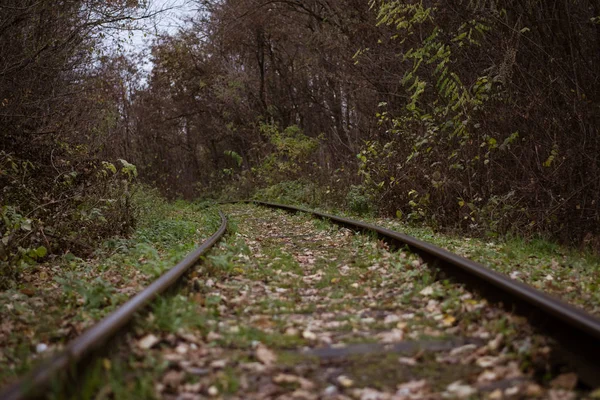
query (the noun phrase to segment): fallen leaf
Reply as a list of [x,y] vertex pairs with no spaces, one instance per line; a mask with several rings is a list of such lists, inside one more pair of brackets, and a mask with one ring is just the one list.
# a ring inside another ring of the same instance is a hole
[[[415,380],[404,383],[397,386],[397,390],[396,395],[401,396],[410,396],[414,394],[428,390],[428,385],[427,380],[424,379],[420,380]],[[409,398],[414,398],[413,396]]]
[[417,363],[416,359],[407,357],[399,357],[399,360],[398,358],[399,363],[404,365],[413,366],[417,364]]
[[444,326],[448,327],[453,325],[456,320],[456,319],[454,316],[448,315],[442,320]]
[[340,375],[337,379],[338,382],[341,386],[346,388],[351,387],[354,383],[354,381],[346,376],[344,375]]
[[170,370],[170,371],[166,373],[163,377],[162,381],[164,385],[174,388],[178,387],[179,385],[183,380],[185,373],[182,371]]
[[389,343],[398,342],[402,341],[404,337],[404,333],[402,330],[398,329],[393,329],[393,330],[386,332],[380,333],[378,336],[384,344],[385,343]]
[[210,363],[210,367],[214,369],[224,369],[227,364],[227,360],[225,359],[220,359],[222,360],[217,360],[213,361]]
[[317,338],[316,334],[315,334],[309,330],[304,330],[302,334],[303,338],[307,339],[312,341],[317,339]]
[[477,346],[474,344],[468,344],[452,349],[449,354],[451,356],[464,355],[462,354],[470,353],[476,350]]
[[422,289],[419,293],[424,296],[429,296],[433,294],[433,288],[430,286],[425,287],[427,288]]
[[495,365],[500,361],[498,357],[486,356],[482,356],[484,357],[481,357],[476,360],[476,364],[482,368],[487,368],[491,367]]
[[268,367],[273,365],[277,360],[277,355],[272,351],[265,346],[261,344],[256,348],[255,355],[256,359]]
[[529,397],[541,397],[543,393],[543,389],[540,385],[533,383],[531,383],[526,386],[524,391],[526,396]]
[[160,340],[159,338],[152,334],[148,334],[138,341],[138,347],[144,350],[150,349],[151,348],[159,342]]
[[462,381],[456,381],[447,386],[446,390],[446,394],[450,397],[465,398],[469,397],[475,394],[477,390],[471,386],[463,383]]
[[578,378],[575,373],[566,373],[560,375],[552,380],[550,384],[553,388],[562,389],[573,390],[577,384]]
[[307,390],[311,390],[315,387],[314,383],[307,379],[299,376],[288,374],[280,373],[273,378],[273,382],[279,384],[283,383],[290,384],[296,383],[303,389]]
[[219,393],[219,391],[217,387],[213,385],[208,388],[207,392],[209,396],[214,397],[218,395]]

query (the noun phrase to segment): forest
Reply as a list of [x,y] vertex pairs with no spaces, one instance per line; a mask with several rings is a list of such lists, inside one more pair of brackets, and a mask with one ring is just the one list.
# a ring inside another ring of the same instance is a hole
[[66,250],[87,255],[100,239],[129,232],[136,222],[130,199],[134,185],[141,183],[158,188],[167,198],[273,199],[365,214],[395,217],[406,222],[483,237],[509,235],[550,238],[576,247],[600,249],[600,136],[600,5],[593,0],[520,1],[272,0],[204,0],[194,3],[198,12],[176,34],[159,36],[150,46],[151,71],[141,68],[137,60],[105,45],[105,37],[149,16],[148,3],[134,0],[4,1],[0,7],[0,235],[0,257],[4,278],[16,270],[8,266],[31,262]]
[[52,399],[283,400],[552,399],[600,398],[600,39],[600,1],[589,0],[0,0],[0,399]]

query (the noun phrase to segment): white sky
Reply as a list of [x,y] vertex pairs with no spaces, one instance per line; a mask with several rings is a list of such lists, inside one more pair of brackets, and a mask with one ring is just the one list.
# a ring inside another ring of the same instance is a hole
[[[192,0],[149,0],[150,4],[150,12],[162,11],[156,17],[139,22],[142,26],[144,30],[124,31],[115,38],[120,42],[120,46],[113,41],[112,47],[119,46],[125,53],[142,54],[147,50],[153,39],[165,34],[175,34],[180,27],[184,26],[185,20],[194,16],[198,6],[196,1]],[[147,57],[140,67],[147,72],[151,71],[152,66]]]

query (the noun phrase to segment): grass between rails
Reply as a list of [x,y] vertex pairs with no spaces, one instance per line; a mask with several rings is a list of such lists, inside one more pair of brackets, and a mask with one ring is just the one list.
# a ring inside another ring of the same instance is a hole
[[[546,386],[561,371],[548,369],[549,344],[544,338],[532,335],[525,321],[496,309],[465,291],[462,286],[435,279],[435,274],[416,257],[404,252],[390,252],[384,244],[367,235],[359,235],[301,214],[294,215],[251,206],[225,206],[235,226],[202,265],[188,276],[186,285],[176,292],[157,301],[150,314],[138,318],[114,357],[101,361],[96,371],[83,381],[84,393],[102,393],[105,397],[130,398],[200,399],[210,397],[237,399],[269,399],[273,398],[390,399],[399,393],[423,398],[503,396],[509,394],[534,397],[565,395],[559,398],[573,398],[573,392]],[[433,339],[446,343],[464,337],[477,339],[477,344],[457,345],[441,352],[411,351],[405,354],[376,350],[381,345],[388,346],[407,340],[425,346]],[[300,350],[337,349],[350,351],[335,360],[324,359],[318,354]],[[369,353],[361,356],[350,353],[354,346],[367,346]]]
[[[226,206],[232,216],[229,235],[208,258],[208,262],[188,275],[186,285],[160,298],[152,305],[151,312],[137,317],[132,330],[111,352],[114,356],[101,360],[73,389],[71,398],[196,398],[211,397],[247,398],[239,393],[256,392],[263,386],[275,392],[258,394],[261,398],[292,393],[307,386],[313,394],[325,391],[375,390],[390,391],[401,381],[411,381],[425,374],[431,382],[427,390],[442,391],[460,376],[504,379],[509,373],[529,381],[531,372],[542,372],[547,344],[543,339],[528,334],[526,326],[517,318],[490,310],[485,303],[471,297],[460,286],[435,281],[435,276],[412,255],[401,252],[388,252],[384,244],[367,235],[358,235],[302,214],[293,215],[250,206]],[[217,228],[217,212],[183,202],[167,204],[151,196],[142,196],[137,202],[146,215],[134,238],[112,240],[103,249],[109,260],[127,260],[132,264],[118,274],[124,275],[131,268],[143,279],[150,280],[159,270],[162,261],[167,268]],[[476,336],[492,342],[501,334],[501,350],[482,355],[497,366],[482,367],[477,364],[458,367],[450,362],[440,370],[436,356],[408,354],[406,362],[417,362],[416,367],[395,364],[375,355],[368,361],[345,357],[341,363],[323,361],[314,356],[298,353],[298,349],[340,344],[374,344],[399,340],[443,339],[458,336]],[[77,292],[69,321],[85,324],[116,306],[121,290],[138,290],[103,277],[111,286],[93,306],[75,288],[68,293]],[[35,355],[33,346],[40,336],[36,333],[22,342],[30,359]],[[340,367],[354,383],[348,389],[340,383]],[[319,365],[338,371],[324,380],[318,377],[324,371]],[[264,354],[275,354],[278,365],[267,365]],[[105,263],[80,262],[80,271]],[[548,382],[556,372],[547,370],[541,380]],[[546,392],[534,385],[521,389],[537,391],[537,396]],[[68,398],[69,394],[56,390],[53,398]],[[25,327],[33,322],[11,317]],[[141,250],[135,238],[144,238]],[[38,281],[30,283],[37,290]],[[60,342],[46,342],[58,347]],[[360,399],[362,392],[352,392]]]
[[27,371],[40,359],[47,356],[81,333],[86,328],[109,313],[173,265],[214,232],[219,227],[220,219],[215,209],[208,209],[202,204],[192,204],[185,202],[166,202],[154,192],[145,188],[139,188],[135,200],[139,218],[137,228],[130,238],[115,238],[105,241],[95,252],[92,258],[84,260],[69,253],[47,263],[32,266],[30,270],[24,271],[20,287],[0,293],[0,385],[6,384]]
[[[501,238],[471,238],[449,233],[436,232],[431,228],[405,223],[398,219],[386,218],[377,218],[370,214],[357,214],[345,210],[317,207],[316,210],[372,223],[403,233],[436,245],[473,260],[493,269],[580,307],[593,314],[600,316],[600,256],[593,254],[588,251],[569,248],[541,238],[532,238],[528,239],[512,236]],[[259,197],[267,201],[279,201],[288,204],[292,203],[276,196],[269,196],[262,193]]]

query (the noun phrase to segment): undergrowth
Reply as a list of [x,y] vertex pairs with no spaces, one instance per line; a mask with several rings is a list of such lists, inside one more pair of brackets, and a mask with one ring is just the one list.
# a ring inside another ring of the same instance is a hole
[[206,203],[169,202],[159,196],[156,191],[145,187],[138,187],[133,194],[132,201],[137,211],[138,222],[136,229],[130,237],[115,236],[105,241],[94,250],[89,258],[80,258],[69,252],[58,257],[25,270],[21,279],[13,288],[0,292],[0,384],[7,382],[26,371],[39,360],[82,332],[86,328],[109,313],[175,264],[215,231],[221,223],[217,212]]

